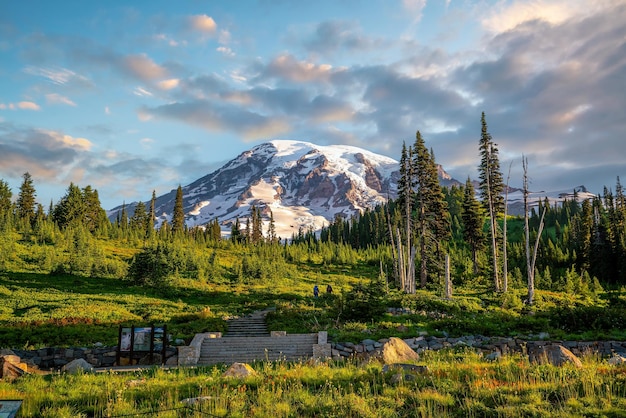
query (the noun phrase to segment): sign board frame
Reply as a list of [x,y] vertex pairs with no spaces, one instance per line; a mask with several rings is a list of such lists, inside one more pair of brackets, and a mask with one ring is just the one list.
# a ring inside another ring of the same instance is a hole
[[121,357],[129,358],[129,364],[135,364],[133,362],[141,357],[149,356],[149,362],[152,363],[154,354],[161,354],[161,364],[164,364],[167,345],[167,327],[165,324],[157,326],[153,324],[150,326],[141,326],[136,327],[133,325],[129,327],[120,325],[118,335],[118,342],[116,356],[116,362],[119,366]]

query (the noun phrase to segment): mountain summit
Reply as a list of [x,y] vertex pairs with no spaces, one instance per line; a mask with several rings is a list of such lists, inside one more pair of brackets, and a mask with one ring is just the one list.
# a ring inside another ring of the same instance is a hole
[[[265,221],[269,219],[270,209],[274,217],[277,235],[283,238],[289,238],[300,229],[319,229],[337,216],[348,217],[386,201],[388,197],[395,198],[399,173],[398,161],[356,147],[339,145],[321,146],[306,142],[285,140],[275,140],[257,146],[243,153],[217,170],[183,187],[183,204],[187,226],[203,225],[217,218],[224,232],[229,232],[231,224],[238,217],[243,227],[253,205],[260,209]],[[172,191],[156,199],[155,209],[160,222],[171,221],[176,191]],[[126,206],[130,216],[133,212],[134,204]],[[117,207],[109,215],[114,217],[121,208]]]

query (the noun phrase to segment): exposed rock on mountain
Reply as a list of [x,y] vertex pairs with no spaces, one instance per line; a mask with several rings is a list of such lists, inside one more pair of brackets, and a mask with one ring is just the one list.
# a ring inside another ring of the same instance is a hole
[[[301,228],[316,230],[327,224],[336,216],[348,217],[386,201],[388,197],[396,197],[398,173],[398,161],[356,147],[346,146],[320,146],[305,142],[281,140],[275,140],[255,147],[243,153],[219,169],[182,188],[187,226],[203,225],[217,218],[224,232],[229,232],[231,224],[238,217],[243,227],[253,205],[258,206],[267,222],[271,210],[275,221],[277,235],[287,239]],[[156,199],[156,212],[160,221],[170,221],[176,195],[173,191]],[[108,214],[114,218],[121,208],[117,207]],[[127,213],[132,214],[134,205],[127,205]]]

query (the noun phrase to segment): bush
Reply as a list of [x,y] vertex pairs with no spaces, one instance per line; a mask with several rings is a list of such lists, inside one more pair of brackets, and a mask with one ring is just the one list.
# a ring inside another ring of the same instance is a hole
[[342,295],[339,301],[339,315],[342,320],[347,321],[351,320],[368,321],[379,318],[386,311],[386,307],[384,299],[384,290],[381,281],[372,281],[369,285],[357,284],[348,292]]
[[168,278],[169,275],[175,272],[175,268],[171,263],[170,250],[167,246],[159,244],[155,247],[151,247],[145,248],[134,256],[130,264],[127,277],[133,284],[140,285],[146,285],[156,287],[170,284]]

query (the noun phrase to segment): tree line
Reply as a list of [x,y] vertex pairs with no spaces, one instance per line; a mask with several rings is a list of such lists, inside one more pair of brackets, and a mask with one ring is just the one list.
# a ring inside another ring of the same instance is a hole
[[[528,287],[528,302],[532,303],[534,289],[591,291],[602,284],[621,285],[626,284],[626,199],[618,176],[615,191],[605,188],[603,194],[581,201],[576,194],[559,205],[544,200],[535,208],[524,210],[525,216],[508,216],[505,199],[508,188],[500,167],[498,147],[491,136],[483,112],[477,153],[479,178],[477,186],[468,178],[464,184],[445,188],[440,185],[434,151],[427,148],[421,133],[417,130],[415,142],[401,149],[397,198],[351,218],[337,217],[320,231],[300,230],[286,241],[277,236],[273,215],[269,207],[252,206],[249,217],[232,221],[230,237],[222,237],[219,220],[215,219],[200,227],[189,228],[185,224],[182,187],[178,186],[172,218],[157,224],[154,191],[149,203],[139,202],[130,215],[124,205],[114,221],[110,221],[101,206],[97,191],[90,186],[81,188],[72,182],[63,196],[46,210],[37,200],[31,174],[25,173],[15,200],[7,182],[0,179],[0,231],[4,231],[0,259],[0,270],[11,263],[12,240],[18,235],[22,241],[41,245],[33,256],[51,271],[111,275],[134,275],[137,283],[150,283],[153,277],[174,273],[209,280],[227,274],[207,251],[214,247],[249,248],[230,275],[237,280],[264,279],[289,273],[288,262],[350,263],[369,262],[380,267],[380,275],[405,293],[415,293],[417,288],[440,287],[445,279],[447,259],[454,283],[489,282],[495,292],[507,293],[510,286],[518,288]],[[98,239],[114,239],[140,251],[127,263],[105,256]],[[528,195],[526,179],[523,194]],[[522,156],[526,176],[527,162]]]

